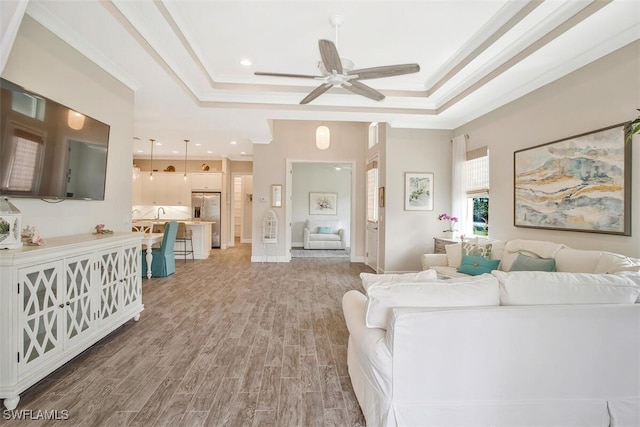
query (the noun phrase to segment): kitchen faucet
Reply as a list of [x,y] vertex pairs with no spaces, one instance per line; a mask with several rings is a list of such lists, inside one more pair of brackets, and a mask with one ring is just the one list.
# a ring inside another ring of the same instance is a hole
[[159,220],[160,218],[160,210],[162,210],[162,213],[166,215],[166,213],[163,207],[160,207],[157,209],[156,220]]

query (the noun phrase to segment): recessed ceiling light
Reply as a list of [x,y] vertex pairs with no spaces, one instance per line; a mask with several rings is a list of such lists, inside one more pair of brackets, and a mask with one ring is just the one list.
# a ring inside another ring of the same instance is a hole
[[210,150],[207,151],[208,154],[212,154],[213,152]]
[[137,150],[138,153],[143,153],[143,150]]
[[201,146],[201,143],[196,143],[195,146]]
[[238,143],[235,141],[231,141],[230,143],[231,145],[235,145]]
[[240,152],[241,155],[245,155],[247,153],[243,151]]
[[240,64],[247,67],[252,65],[252,63],[249,58],[245,58],[240,61]]
[[155,145],[160,146],[163,144],[160,142],[155,142]]
[[172,150],[172,153],[176,154],[179,152],[176,150]]

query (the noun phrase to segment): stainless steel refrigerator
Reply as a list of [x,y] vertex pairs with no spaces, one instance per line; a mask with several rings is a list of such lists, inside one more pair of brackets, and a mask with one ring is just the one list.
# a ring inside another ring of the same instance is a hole
[[212,223],[212,234],[211,238],[212,244],[212,248],[220,248],[221,240],[221,226],[220,222],[221,218],[221,192],[192,192],[191,201],[192,211],[194,219],[199,219],[202,221],[207,221]]

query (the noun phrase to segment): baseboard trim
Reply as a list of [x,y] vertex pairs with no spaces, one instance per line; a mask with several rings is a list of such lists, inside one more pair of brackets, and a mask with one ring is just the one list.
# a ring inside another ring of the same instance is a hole
[[266,262],[270,263],[285,262],[290,262],[290,258],[289,260],[287,256],[264,256],[258,255],[260,256],[252,256],[251,258],[251,262],[261,263]]

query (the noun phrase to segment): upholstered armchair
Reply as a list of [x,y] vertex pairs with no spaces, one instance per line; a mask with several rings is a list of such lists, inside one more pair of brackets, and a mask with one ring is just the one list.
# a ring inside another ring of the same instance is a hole
[[[152,248],[152,258],[151,269],[152,277],[165,277],[175,272],[175,262],[174,247],[177,233],[178,225],[176,221],[167,222],[164,232],[164,236],[160,248]],[[147,269],[147,265],[145,257],[146,252],[142,251],[142,270],[143,275],[146,274]]]

